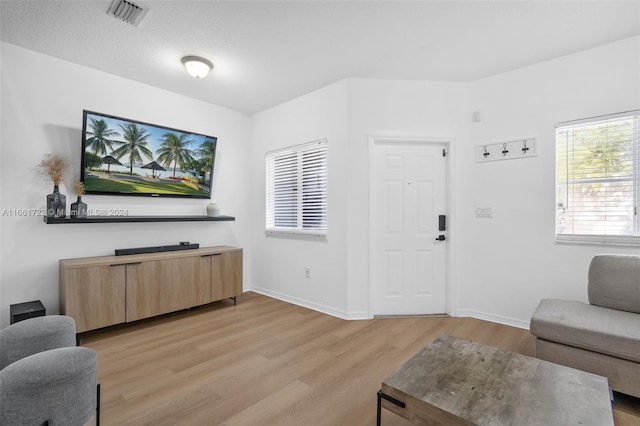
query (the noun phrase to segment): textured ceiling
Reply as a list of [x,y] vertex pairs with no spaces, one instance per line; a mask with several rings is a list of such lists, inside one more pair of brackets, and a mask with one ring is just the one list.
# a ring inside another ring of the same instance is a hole
[[[137,28],[105,14],[112,0],[61,1],[55,0],[1,0],[0,36],[3,41],[96,69],[246,113],[253,113],[309,92],[344,78],[366,78],[470,81],[640,34],[640,1],[330,1],[135,1],[150,10]],[[203,55],[215,64],[214,70],[206,79],[195,80],[186,73],[179,59],[186,55]]]

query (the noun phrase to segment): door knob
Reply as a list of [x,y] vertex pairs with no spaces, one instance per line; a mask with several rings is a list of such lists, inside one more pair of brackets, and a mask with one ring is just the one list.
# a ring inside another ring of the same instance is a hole
[[446,239],[445,235],[440,235],[436,238],[434,239],[437,241],[445,241]]

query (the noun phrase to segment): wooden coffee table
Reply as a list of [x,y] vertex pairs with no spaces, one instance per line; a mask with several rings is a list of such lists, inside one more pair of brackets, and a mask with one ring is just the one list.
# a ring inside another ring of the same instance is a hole
[[614,426],[607,378],[529,357],[490,347],[455,337],[443,334],[415,355],[382,383],[382,388],[378,393],[378,425],[380,425],[382,407],[416,424],[452,426],[459,425],[551,425]]

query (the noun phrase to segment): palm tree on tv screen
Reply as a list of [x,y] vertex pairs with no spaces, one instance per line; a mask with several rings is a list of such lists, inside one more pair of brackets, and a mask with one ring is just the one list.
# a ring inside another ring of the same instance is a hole
[[113,144],[118,144],[121,142],[112,139],[113,137],[121,135],[117,131],[110,129],[107,124],[103,119],[97,120],[91,117],[89,125],[89,130],[86,131],[86,135],[91,137],[86,139],[86,147],[92,150],[96,154],[103,156],[107,154],[107,148],[113,151]]
[[200,155],[203,162],[203,166],[202,171],[206,177],[206,172],[212,172],[213,165],[215,161],[215,157],[216,143],[218,141],[208,139],[203,142],[197,152]]
[[183,165],[194,160],[194,152],[187,148],[194,140],[188,140],[188,135],[184,134],[178,135],[174,133],[165,133],[163,136],[161,147],[155,152],[158,154],[158,162],[168,167],[173,163],[173,178],[175,178],[176,169],[178,164],[183,168]]
[[125,155],[129,155],[130,167],[130,174],[133,174],[133,167],[134,163],[143,161],[142,155],[150,159],[153,159],[153,154],[147,147],[148,142],[147,140],[151,135],[143,129],[138,127],[135,123],[129,123],[126,125],[120,125],[123,131],[124,144],[114,151],[113,152],[114,156],[119,159]]

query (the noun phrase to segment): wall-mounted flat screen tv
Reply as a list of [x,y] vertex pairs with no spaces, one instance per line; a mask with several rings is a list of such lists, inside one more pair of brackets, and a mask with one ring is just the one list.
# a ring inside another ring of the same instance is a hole
[[213,173],[216,154],[217,138],[191,132],[90,111],[83,110],[81,177],[87,194],[166,197],[207,198],[211,197]]

